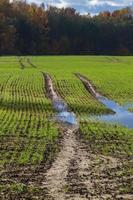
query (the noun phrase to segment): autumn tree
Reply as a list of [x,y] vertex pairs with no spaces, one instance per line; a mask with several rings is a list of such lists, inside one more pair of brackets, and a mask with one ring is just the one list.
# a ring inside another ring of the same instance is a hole
[[102,55],[106,54],[115,55],[133,55],[133,14],[131,8],[125,8],[121,10],[117,10],[112,13],[108,11],[103,12],[96,16],[91,17],[91,14],[84,15],[80,15],[75,9],[71,8],[61,8],[51,7],[45,8],[45,4],[37,5],[34,3],[29,4],[26,0],[21,0],[17,1],[15,0],[11,3],[7,0],[0,0],[0,54],[50,54],[54,55],[65,54],[87,54],[85,55],[91,54]]

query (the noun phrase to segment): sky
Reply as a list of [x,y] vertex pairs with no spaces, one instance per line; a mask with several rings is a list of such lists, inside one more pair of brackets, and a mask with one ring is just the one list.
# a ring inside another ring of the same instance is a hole
[[108,10],[111,11],[125,7],[130,6],[132,6],[133,8],[133,0],[28,0],[31,2],[41,3],[44,2],[47,4],[51,4],[52,5],[60,8],[63,7],[72,7],[76,9],[76,10],[82,14],[85,13],[89,13],[94,14],[98,13],[102,11]]

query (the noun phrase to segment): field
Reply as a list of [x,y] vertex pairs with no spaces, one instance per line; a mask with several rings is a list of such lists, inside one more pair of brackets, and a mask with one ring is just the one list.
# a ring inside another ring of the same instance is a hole
[[[132,165],[133,149],[133,130],[114,124],[107,124],[100,122],[93,122],[89,121],[89,115],[103,114],[111,112],[107,108],[96,100],[85,88],[81,82],[74,74],[79,73],[85,76],[92,81],[98,91],[106,97],[115,101],[121,105],[127,104],[133,104],[133,57],[86,56],[33,56],[15,57],[0,57],[0,181],[0,195],[1,199],[62,199],[128,199],[133,199],[132,177],[133,173]],[[68,132],[67,127],[62,126],[57,122],[53,120],[56,113],[50,100],[47,96],[44,78],[42,72],[47,73],[52,77],[54,88],[68,106],[69,110],[75,113],[79,123],[79,128],[77,132],[71,134],[68,138],[64,135]],[[63,169],[63,175],[56,176],[56,170],[61,173]],[[133,110],[132,106],[128,110]],[[69,147],[73,151],[70,153]],[[65,164],[68,165],[67,170]]]

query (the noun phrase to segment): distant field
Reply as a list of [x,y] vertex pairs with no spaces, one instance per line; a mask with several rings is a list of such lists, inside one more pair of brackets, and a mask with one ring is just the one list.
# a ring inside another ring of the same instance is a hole
[[35,65],[39,68],[50,73],[54,76],[55,76],[56,80],[59,81],[63,82],[63,81],[68,79],[74,82],[77,80],[74,77],[73,73],[78,72],[79,72],[87,76],[92,81],[99,91],[108,97],[113,99],[120,103],[128,102],[133,101],[133,89],[132,91],[133,85],[133,57],[118,57],[86,56],[76,56],[66,57],[60,56],[62,57],[58,57],[54,56],[56,57],[32,57],[32,60]]
[[[60,136],[59,128],[57,123],[51,120],[55,114],[55,112],[50,101],[46,96],[45,83],[43,77],[42,72],[47,72],[53,77],[54,86],[59,94],[67,104],[70,110],[74,112],[80,121],[83,116],[87,116],[95,114],[103,114],[109,112],[107,108],[101,104],[88,93],[80,81],[73,73],[79,72],[93,82],[98,91],[110,99],[114,100],[120,104],[133,103],[133,57],[86,56],[33,56],[17,57],[13,57],[0,57],[0,169],[3,180],[0,186],[0,191],[4,192],[11,183],[5,177],[11,170],[13,174],[17,168],[18,171],[30,166],[30,169],[34,169],[41,163],[48,159],[53,159],[53,157],[58,150],[58,143]],[[132,156],[133,146],[133,130],[129,130],[120,126],[104,124],[102,123],[90,123],[84,121],[80,123],[80,131],[83,138],[87,141],[92,141],[91,144],[92,151],[99,152],[104,155],[114,155],[120,157],[128,158]],[[128,167],[131,174],[131,165],[127,161],[126,167],[122,169],[125,172]],[[16,190],[22,189],[20,186]],[[104,138],[104,144],[101,142]],[[20,179],[18,184],[21,184]],[[132,189],[128,188],[127,191]]]

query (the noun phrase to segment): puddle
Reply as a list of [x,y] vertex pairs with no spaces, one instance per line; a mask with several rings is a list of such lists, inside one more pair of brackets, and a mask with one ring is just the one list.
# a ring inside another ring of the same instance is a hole
[[76,116],[73,112],[69,112],[66,104],[61,100],[55,100],[57,101],[53,101],[53,106],[58,113],[55,117],[55,119],[64,123],[67,123],[72,125],[76,125],[78,124],[77,121]]
[[102,96],[98,96],[100,97],[97,97],[98,101],[99,101],[103,104],[108,108],[114,111],[116,113],[114,114],[110,114],[98,116],[94,116],[94,120],[95,119],[99,121],[108,122],[112,123],[119,124],[128,128],[133,128],[133,113],[129,112],[128,109],[132,105],[133,105],[133,104],[125,104],[124,106],[121,106],[117,103]]
[[61,112],[56,116],[59,121],[65,122],[73,125],[77,125],[77,121],[74,113],[65,111],[63,112]]
[[77,118],[76,120],[76,116],[73,112],[69,112],[68,109],[66,102],[65,104],[64,102],[57,93],[54,89],[51,77],[47,74],[44,74],[43,72],[44,79],[45,77],[45,82],[47,94],[48,96],[51,100],[53,104],[54,109],[59,113],[54,117],[55,120],[65,123],[72,125],[78,125]]
[[125,105],[124,103],[124,108],[128,110],[128,109],[133,108],[133,103],[126,103]]
[[67,105],[61,100],[57,100],[53,102],[53,106],[56,111],[61,112],[68,110],[67,109]]
[[82,75],[78,73],[74,74],[80,79],[90,94],[100,102],[108,108],[115,112],[114,114],[109,114],[97,116],[92,116],[88,118],[96,120],[105,122],[116,123],[114,124],[119,124],[128,128],[133,128],[133,113],[128,110],[128,109],[133,107],[133,103],[128,103],[123,106],[121,106],[117,103],[113,101],[106,98],[96,91],[94,86],[92,84],[87,78]]

